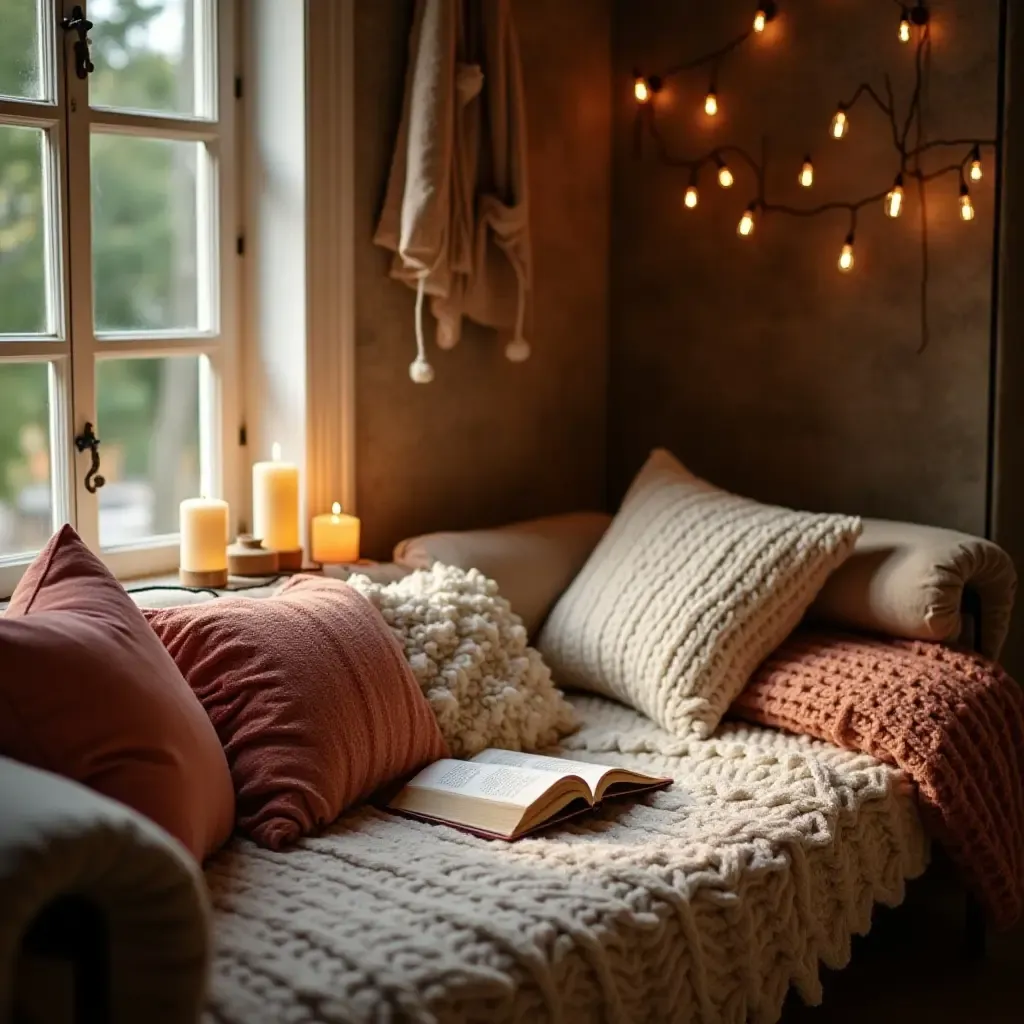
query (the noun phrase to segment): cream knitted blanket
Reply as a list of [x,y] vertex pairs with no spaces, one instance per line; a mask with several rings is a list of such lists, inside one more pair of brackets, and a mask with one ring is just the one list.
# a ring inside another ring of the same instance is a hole
[[673,738],[633,711],[596,696],[573,700],[586,725],[562,746],[576,758],[635,766],[674,777],[674,787],[512,845],[365,809],[346,815],[324,835],[277,854],[238,841],[210,862],[207,872],[216,917],[217,949],[206,1023],[398,1021],[637,1022],[776,1020],[791,983],[811,1003],[820,999],[819,962],[838,968],[848,960],[851,934],[867,931],[874,902],[899,903],[906,879],[924,870],[928,849],[905,777],[871,758],[811,740],[732,723],[710,740]]

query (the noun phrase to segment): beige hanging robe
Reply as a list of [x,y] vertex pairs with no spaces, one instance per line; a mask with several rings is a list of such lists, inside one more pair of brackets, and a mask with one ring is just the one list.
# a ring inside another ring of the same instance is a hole
[[524,104],[517,41],[508,0],[417,0],[406,80],[404,107],[383,209],[374,242],[395,252],[390,275],[417,290],[416,325],[417,355],[409,370],[413,381],[425,383],[433,379],[433,370],[426,358],[423,330],[423,298],[429,294],[436,323],[438,347],[451,349],[460,339],[462,316],[497,330],[509,339],[505,351],[509,360],[524,361],[531,352],[523,334],[532,276],[528,204]]

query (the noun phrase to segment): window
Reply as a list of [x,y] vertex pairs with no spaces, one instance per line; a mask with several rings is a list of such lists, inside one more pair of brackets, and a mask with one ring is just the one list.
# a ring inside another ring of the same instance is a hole
[[[0,0],[0,376],[0,593],[6,593],[57,525],[68,521],[120,576],[171,569],[176,565],[178,502],[201,493],[232,498],[230,487],[237,444],[237,221],[234,180],[234,2],[228,0]],[[100,469],[92,475],[87,423],[99,439]],[[81,17],[89,21],[87,49],[80,42]]]

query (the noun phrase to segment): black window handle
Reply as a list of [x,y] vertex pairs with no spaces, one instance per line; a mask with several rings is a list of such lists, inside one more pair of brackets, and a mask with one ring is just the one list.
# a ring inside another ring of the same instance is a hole
[[100,462],[99,448],[100,440],[96,435],[92,423],[87,421],[83,432],[73,440],[79,453],[89,450],[91,454],[91,464],[84,481],[84,486],[89,493],[93,494],[106,483],[105,478],[99,474]]
[[62,21],[62,27],[68,32],[77,32],[78,38],[74,44],[76,71],[78,79],[84,79],[96,69],[90,57],[90,41],[87,34],[93,29],[93,23],[85,18],[83,10],[81,6],[76,5],[72,10],[71,15],[66,17]]

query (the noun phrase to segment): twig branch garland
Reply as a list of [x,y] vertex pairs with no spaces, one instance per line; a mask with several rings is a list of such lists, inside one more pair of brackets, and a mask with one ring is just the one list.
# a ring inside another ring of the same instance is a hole
[[[884,96],[869,82],[860,83],[847,101],[838,104],[830,132],[834,139],[843,140],[849,129],[850,113],[863,98],[873,103],[889,121],[898,167],[892,187],[850,200],[834,200],[811,206],[798,206],[770,201],[766,191],[767,140],[763,140],[760,159],[734,143],[721,145],[691,159],[672,155],[656,120],[656,97],[669,79],[707,67],[710,72],[704,110],[709,117],[717,115],[719,75],[723,62],[756,36],[778,15],[778,5],[767,0],[759,4],[751,27],[710,52],[676,64],[658,75],[634,74],[634,95],[638,106],[634,137],[638,155],[642,155],[644,138],[652,140],[655,158],[662,164],[690,172],[683,202],[688,209],[697,206],[700,174],[706,167],[715,166],[719,186],[730,189],[736,181],[728,159],[745,165],[756,183],[755,195],[745,209],[736,231],[745,238],[753,233],[758,216],[774,214],[806,219],[842,209],[849,213],[849,228],[837,262],[841,272],[853,269],[857,212],[873,203],[883,202],[889,218],[901,216],[905,181],[917,185],[921,225],[921,335],[919,353],[927,347],[929,336],[927,308],[929,269],[926,184],[951,174],[958,174],[960,214],[964,221],[974,220],[974,209],[968,182],[982,179],[981,151],[996,147],[996,139],[976,138],[926,139],[924,121],[931,56],[930,13],[924,1],[909,5],[893,0],[900,7],[899,38],[904,44],[913,41],[915,28],[914,85],[905,117],[901,124],[890,75],[884,75]],[[967,150],[960,160],[927,172],[922,167],[922,156],[941,149]],[[798,178],[801,185],[810,188],[815,178],[810,156],[805,156]]]

